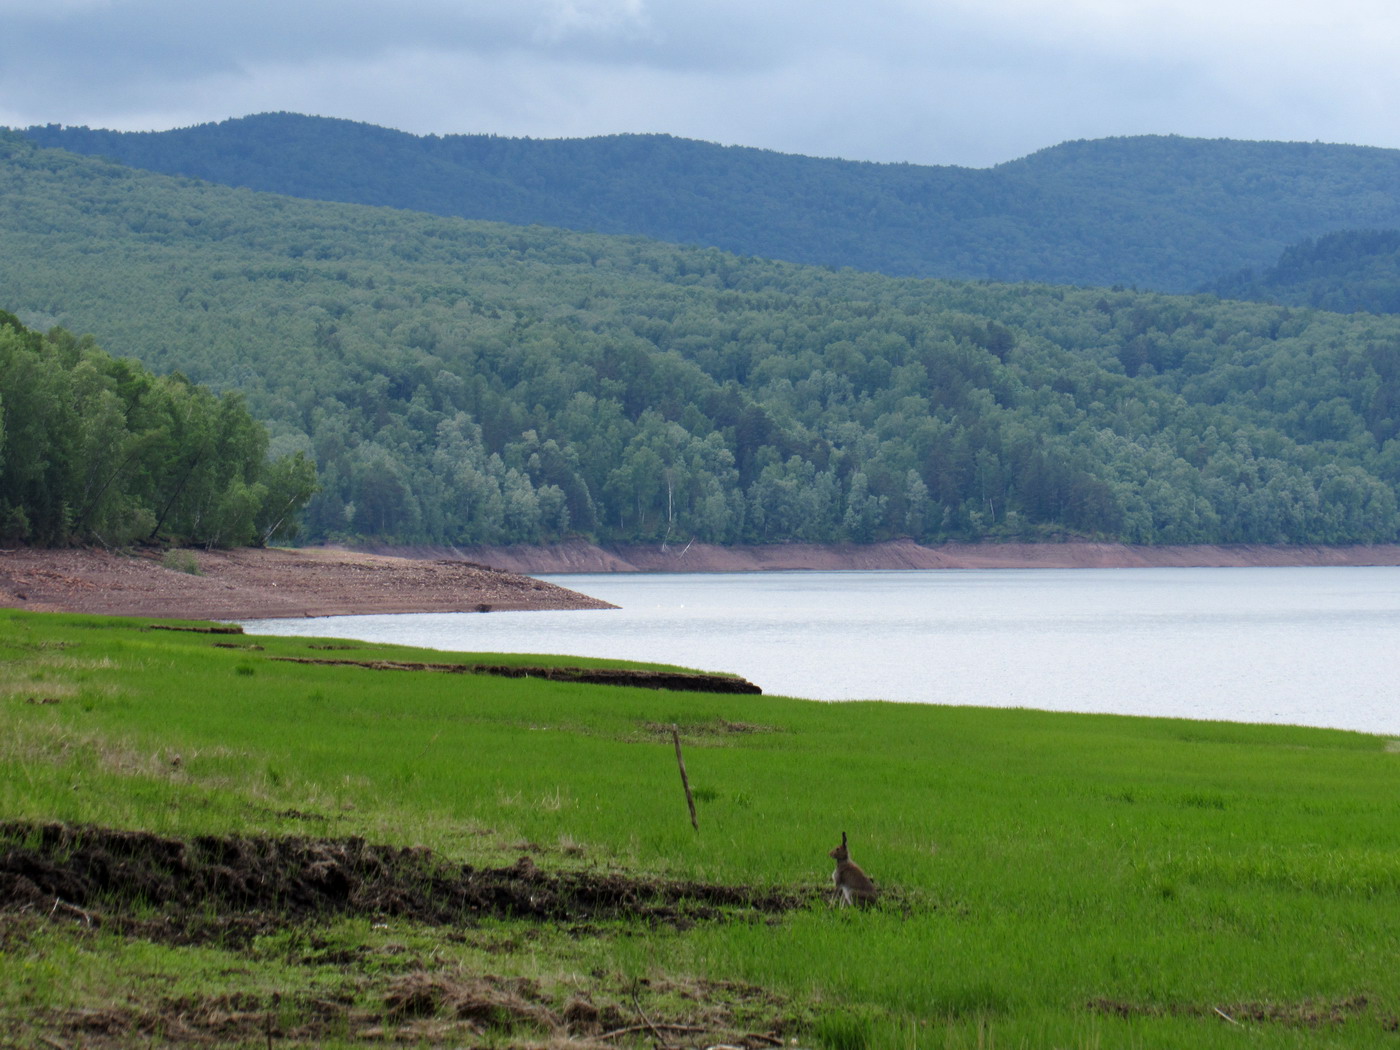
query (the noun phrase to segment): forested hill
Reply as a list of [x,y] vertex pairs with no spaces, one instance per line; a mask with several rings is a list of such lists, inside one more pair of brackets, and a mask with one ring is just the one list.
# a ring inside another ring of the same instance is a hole
[[466,544],[550,540],[577,533],[603,540],[746,542],[1089,536],[1140,542],[1342,543],[1395,540],[1400,533],[1400,318],[1350,316],[1154,293],[903,279],[760,260],[642,240],[440,218],[413,212],[304,201],[143,172],[0,135],[0,302],[29,325],[93,332],[106,349],[245,395],[270,428],[274,453],[313,452],[322,484],[308,511],[307,535]]
[[1143,137],[1071,142],[986,170],[817,159],[650,134],[573,140],[512,139],[487,135],[417,136],[359,123],[278,112],[160,133],[122,133],[52,125],[24,132],[41,145],[110,157],[137,167],[306,198],[389,206],[451,216],[645,236],[672,242],[713,246],[742,254],[900,275],[1138,287],[1184,293],[1241,268],[1268,266],[1291,243],[1341,229],[1400,226],[1400,151],[1334,145]]
[[1400,230],[1359,230],[1342,231],[1302,242],[1285,249],[1276,264],[1258,273],[1250,268],[1212,283],[1208,289],[1223,296],[1346,312],[1400,313]]

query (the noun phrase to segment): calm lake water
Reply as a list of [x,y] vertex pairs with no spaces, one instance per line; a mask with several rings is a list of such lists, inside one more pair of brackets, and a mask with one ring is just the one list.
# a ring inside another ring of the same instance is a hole
[[580,575],[541,577],[621,606],[615,611],[355,616],[246,622],[251,633],[351,638],[461,651],[509,651],[628,658],[740,673],[770,693],[826,700],[868,699],[1314,725],[1400,735],[1400,568],[1308,568],[1012,570]]

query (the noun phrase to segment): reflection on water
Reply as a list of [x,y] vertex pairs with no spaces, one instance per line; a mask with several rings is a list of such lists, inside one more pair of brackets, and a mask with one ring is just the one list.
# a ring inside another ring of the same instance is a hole
[[357,638],[451,650],[536,652],[649,660],[740,673],[772,693],[828,700],[864,699],[1120,713],[1330,726],[1384,733],[1400,733],[1400,693],[1393,660],[1400,641],[1400,568],[1319,568],[1238,569],[1019,570],[572,575],[547,579],[622,606],[615,611],[359,616],[249,622],[252,632]]

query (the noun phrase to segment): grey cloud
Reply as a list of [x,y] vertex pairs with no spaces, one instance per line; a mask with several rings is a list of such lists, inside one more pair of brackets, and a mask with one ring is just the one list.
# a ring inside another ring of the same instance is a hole
[[529,2],[511,5],[420,2],[409,4],[315,0],[280,4],[270,0],[118,0],[94,9],[0,19],[7,65],[22,61],[24,55],[74,53],[107,69],[152,73],[167,71],[176,77],[193,71],[222,72],[256,63],[315,60],[321,58],[367,58],[396,47],[430,43],[458,48],[494,48],[527,41],[532,28]]
[[[1279,138],[1347,138],[1384,145],[1395,137],[1385,103],[1399,85],[1387,61],[1355,68],[1291,62],[1285,52],[1248,60],[1225,41],[1186,47],[1189,25],[1164,42],[1133,28],[1093,33],[1092,3],[1040,5],[1023,0],[705,0],[119,0],[20,5],[0,0],[0,123],[82,123],[113,127],[170,127],[279,108],[369,121],[422,133],[481,131],[542,137],[646,130],[824,156],[982,165],[1006,160],[1070,138],[1155,132]],[[1379,86],[1363,98],[1354,86],[1370,74]]]
[[893,61],[909,60],[892,52],[927,37],[947,56],[950,28],[929,17],[910,24],[889,0],[857,5],[831,0],[809,0],[801,4],[755,4],[748,0],[594,0],[586,5],[573,0],[417,0],[395,3],[390,0],[304,0],[294,3],[257,0],[116,0],[96,7],[0,15],[0,49],[5,69],[16,72],[26,66],[25,56],[72,55],[78,64],[67,73],[91,80],[99,72],[109,87],[127,81],[245,72],[261,65],[375,58],[400,50],[420,49],[460,53],[464,57],[515,54],[666,69],[728,71],[773,68],[829,50],[889,51]]

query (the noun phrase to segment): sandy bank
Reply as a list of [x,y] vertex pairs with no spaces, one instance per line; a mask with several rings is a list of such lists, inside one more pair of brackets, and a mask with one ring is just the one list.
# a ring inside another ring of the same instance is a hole
[[250,549],[188,552],[199,565],[198,575],[163,567],[161,554],[147,551],[124,556],[105,551],[20,549],[0,552],[0,607],[116,615],[200,619],[251,619],[351,614],[609,608],[608,604],[547,583],[485,566],[328,549]]
[[904,540],[872,545],[829,545],[795,544],[725,547],[700,544],[600,547],[580,541],[551,546],[432,548],[394,548],[392,552],[412,557],[467,560],[518,573],[543,574],[622,572],[735,572],[777,570],[856,570],[1037,568],[1236,567],[1267,566],[1353,566],[1400,565],[1400,545],[1336,547],[1218,546],[1135,546],[1107,543],[954,543],[928,547]]

